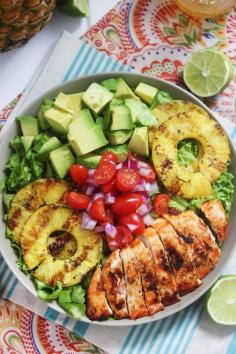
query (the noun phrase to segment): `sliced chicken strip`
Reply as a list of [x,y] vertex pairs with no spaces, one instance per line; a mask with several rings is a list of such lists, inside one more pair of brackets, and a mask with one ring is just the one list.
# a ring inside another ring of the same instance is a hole
[[90,282],[89,287],[87,291],[86,298],[86,312],[89,319],[94,320],[104,320],[108,318],[113,315],[113,313],[108,303],[103,285],[101,268],[102,267],[98,266],[95,271]]
[[192,251],[192,258],[195,264],[199,278],[201,279],[207,275],[210,272],[217,262],[219,258],[221,252],[215,241],[214,237],[207,226],[204,223],[194,212],[189,210],[180,214],[176,216],[166,214],[162,216],[170,222],[186,244],[191,245],[189,246]]
[[218,238],[218,240],[221,246],[223,244],[227,236],[228,223],[226,214],[224,209],[220,201],[216,200],[211,200],[201,205],[201,210],[204,214],[208,221],[212,229]]
[[128,245],[136,257],[139,263],[141,274],[142,283],[145,300],[149,315],[152,315],[159,311],[164,309],[158,288],[158,283],[155,271],[155,265],[151,256],[150,251],[139,239],[135,239]]
[[159,235],[161,239],[168,256],[175,278],[178,290],[181,296],[197,288],[201,284],[201,280],[198,278],[196,270],[191,258],[188,248],[181,238],[177,234],[171,224],[161,217],[155,220],[152,226],[156,230]]
[[142,289],[141,275],[140,266],[134,254],[131,250],[131,247],[128,246],[121,249],[120,254],[123,264],[124,271],[126,283],[127,298],[127,302],[129,314],[131,319],[137,319],[148,315],[148,311],[145,302],[144,295]]
[[119,248],[111,253],[102,268],[102,278],[104,287],[109,304],[114,314],[117,319],[128,318],[129,316],[126,299],[126,291],[125,278],[124,278],[122,262],[120,257],[120,253]]
[[158,282],[158,285],[163,305],[167,306],[179,301],[180,299],[177,289],[177,285],[170,265],[168,259],[166,252],[163,247],[162,243],[157,233],[152,227],[145,229],[145,231],[142,240],[146,246],[150,248],[152,255],[153,260],[155,264],[155,269]]

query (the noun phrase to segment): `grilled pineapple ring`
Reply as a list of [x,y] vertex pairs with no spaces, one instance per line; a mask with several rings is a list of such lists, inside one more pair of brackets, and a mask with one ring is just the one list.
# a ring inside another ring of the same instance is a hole
[[[33,270],[35,278],[54,287],[59,280],[64,287],[76,284],[78,284],[87,273],[98,264],[102,253],[102,239],[98,234],[92,231],[80,229],[80,222],[81,216],[69,208],[63,206],[53,205],[40,207],[33,213],[24,225],[21,236],[21,244],[24,260],[29,269]],[[65,231],[73,236],[77,242],[77,248],[74,255],[67,259],[55,259],[50,253],[48,249],[48,238],[54,231]]]
[[53,179],[41,179],[28,184],[19,190],[14,197],[11,203],[10,208],[8,214],[8,225],[13,235],[15,242],[19,243],[22,229],[25,223],[35,210],[37,210],[40,206],[44,205],[55,204],[65,204],[64,197],[65,193],[70,191],[71,187],[69,183],[65,181],[61,180]]
[[[152,155],[154,164],[159,177],[167,189],[173,193],[188,199],[204,197],[213,193],[211,182],[217,180],[225,168],[230,158],[230,149],[228,140],[226,134],[216,121],[205,115],[195,112],[193,113],[181,113],[177,114],[155,129],[155,136],[152,146]],[[196,162],[192,165],[187,166],[179,165],[177,160],[178,146],[178,142],[188,138],[195,139],[201,146]]]

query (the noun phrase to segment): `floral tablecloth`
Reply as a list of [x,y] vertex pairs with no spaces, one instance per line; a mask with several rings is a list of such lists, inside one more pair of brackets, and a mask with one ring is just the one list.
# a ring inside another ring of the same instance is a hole
[[[133,1],[123,0],[84,35],[82,39],[98,50],[116,58],[129,66],[136,71],[152,76],[169,80],[183,86],[182,75],[183,65],[191,52],[205,47],[214,46],[223,50],[230,56],[236,68],[236,8],[229,14],[215,19],[197,20],[187,16],[178,9],[172,0],[139,0]],[[59,353],[70,354],[80,352],[98,353],[97,349],[79,338],[73,333],[66,330],[61,327],[49,322],[27,310],[2,299],[0,303],[0,353],[22,354],[47,353]],[[236,123],[235,109],[236,79],[236,74],[229,86],[218,96],[208,100],[207,104],[226,118]],[[0,127],[6,120],[20,97],[20,95],[0,113]]]

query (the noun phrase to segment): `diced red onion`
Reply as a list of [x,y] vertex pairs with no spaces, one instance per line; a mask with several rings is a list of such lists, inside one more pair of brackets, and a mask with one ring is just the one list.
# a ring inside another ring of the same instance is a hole
[[85,190],[86,195],[92,195],[93,194],[95,190],[95,186],[93,185],[89,185],[86,190],[86,192]]
[[92,177],[94,175],[95,169],[89,169],[88,173],[89,177]]
[[156,181],[154,181],[154,182],[150,184],[149,191],[149,195],[152,195],[158,193],[159,189],[158,185]]
[[147,194],[146,189],[144,192],[140,192],[140,193],[142,196],[145,203],[148,203],[150,198],[149,197],[148,192]]
[[148,214],[152,208],[150,204],[143,203],[137,210],[137,213],[141,216]]
[[145,186],[144,186],[140,184],[139,184],[131,191],[136,192],[145,192],[146,191]]
[[88,211],[89,213],[92,203],[91,201],[86,209],[87,213]]
[[107,223],[105,227],[105,232],[107,236],[113,239],[115,238],[117,234],[117,230],[115,226],[111,224]]
[[153,224],[154,220],[150,214],[149,213],[147,214],[143,217],[143,220],[146,226],[149,226]]
[[138,161],[138,168],[143,168],[148,169],[149,168],[149,164],[146,163],[142,161]]
[[96,193],[93,198],[93,200],[95,200],[99,198],[104,199],[105,195],[104,197],[104,193],[99,192],[101,193]]
[[96,227],[95,230],[97,233],[101,233],[105,232],[105,225],[100,225]]
[[114,195],[112,193],[108,193],[105,197],[105,204],[109,204],[107,205],[112,204],[114,203],[116,199]]
[[120,163],[116,165],[116,169],[118,170],[124,167],[122,163]]
[[89,177],[87,180],[87,183],[92,185],[97,186],[96,182],[95,182],[93,177]]
[[138,225],[131,224],[127,224],[127,226],[131,232],[135,231],[138,227]]
[[144,176],[144,177],[149,175],[149,170],[147,168],[141,167],[139,170],[139,172],[140,176]]
[[138,168],[138,162],[134,160],[128,160],[128,168],[135,170]]
[[97,221],[93,219],[85,212],[83,212],[82,217],[81,224],[81,228],[83,229],[94,230],[95,227],[97,223]]

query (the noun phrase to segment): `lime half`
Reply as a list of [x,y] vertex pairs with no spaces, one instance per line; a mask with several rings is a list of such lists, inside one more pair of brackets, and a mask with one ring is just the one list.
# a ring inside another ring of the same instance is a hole
[[217,94],[227,86],[231,80],[233,76],[233,65],[229,57],[222,52],[212,48],[204,49],[193,53],[187,62],[184,67],[184,73],[183,75],[185,83],[191,91],[195,94],[200,97],[209,97],[213,96]]
[[220,278],[211,289],[208,294],[206,305],[207,306],[207,310],[211,318],[216,322],[220,324],[229,325],[236,325],[236,276],[232,275],[228,275]]
[[61,12],[70,16],[77,17],[84,16],[88,16],[89,12],[89,7],[88,0],[60,0],[57,2],[57,6]]

